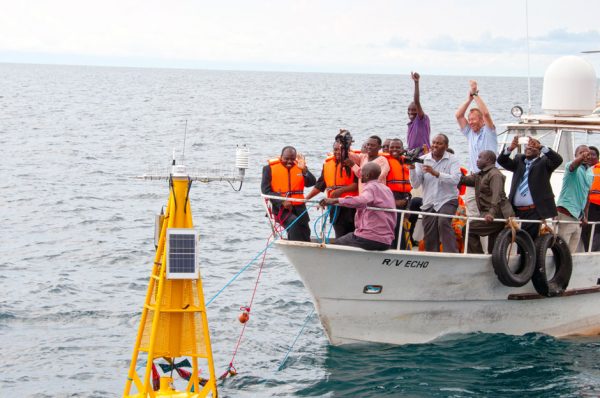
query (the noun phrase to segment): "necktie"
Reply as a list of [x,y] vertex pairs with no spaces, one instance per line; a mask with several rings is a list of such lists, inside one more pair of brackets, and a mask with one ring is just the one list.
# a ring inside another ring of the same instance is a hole
[[521,196],[526,196],[529,191],[528,180],[528,176],[530,169],[531,165],[533,162],[529,160],[525,160],[526,168],[524,174],[520,183],[518,187],[518,190]]

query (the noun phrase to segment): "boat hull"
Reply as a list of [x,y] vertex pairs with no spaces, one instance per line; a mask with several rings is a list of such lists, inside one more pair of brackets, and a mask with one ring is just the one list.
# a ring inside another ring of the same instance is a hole
[[304,284],[311,294],[322,324],[331,343],[337,345],[360,342],[373,342],[397,344],[424,343],[448,334],[477,332],[500,333],[519,335],[530,332],[540,332],[559,337],[574,335],[597,335],[600,331],[600,289],[597,284],[600,273],[600,253],[573,254],[573,275],[568,290],[577,293],[551,298],[540,298],[530,283],[520,288],[507,287],[501,284],[495,276],[489,255],[474,255],[397,251],[374,252],[348,247],[301,242],[279,241],[278,246],[287,256],[298,272]]

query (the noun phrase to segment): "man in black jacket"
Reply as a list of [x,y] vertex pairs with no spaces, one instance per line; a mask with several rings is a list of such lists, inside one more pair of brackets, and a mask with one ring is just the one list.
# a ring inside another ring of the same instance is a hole
[[[517,217],[528,220],[541,220],[558,216],[550,180],[552,172],[559,167],[563,160],[561,156],[550,148],[541,145],[539,141],[530,137],[525,149],[525,154],[518,154],[511,160],[510,153],[517,147],[519,137],[515,136],[512,142],[498,157],[498,163],[507,170],[512,171],[513,175],[509,199],[515,210]],[[528,232],[534,240],[538,237],[540,223],[522,223],[522,229]],[[545,156],[540,156],[541,152]]]

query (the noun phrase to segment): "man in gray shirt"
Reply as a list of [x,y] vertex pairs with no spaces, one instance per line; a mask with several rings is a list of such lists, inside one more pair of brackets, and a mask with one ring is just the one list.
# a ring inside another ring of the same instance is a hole
[[[443,134],[438,134],[433,139],[431,145],[431,152],[421,157],[423,164],[418,163],[410,166],[410,181],[413,188],[423,187],[423,204],[420,208],[423,212],[454,215],[458,205],[458,191],[457,186],[461,177],[460,165],[458,159],[447,151],[449,143],[448,137]],[[458,252],[456,236],[451,224],[452,218],[432,216],[424,216],[423,221],[425,248],[428,251],[440,252],[440,241],[444,252],[454,253]]]

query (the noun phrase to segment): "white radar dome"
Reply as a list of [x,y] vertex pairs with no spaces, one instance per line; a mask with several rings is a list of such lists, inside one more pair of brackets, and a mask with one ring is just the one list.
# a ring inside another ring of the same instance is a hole
[[591,114],[595,107],[596,103],[596,88],[597,80],[594,68],[590,63],[580,57],[574,56],[565,56],[554,61],[547,69],[544,78],[543,86],[542,107],[544,112],[551,115],[572,116],[581,116]]

